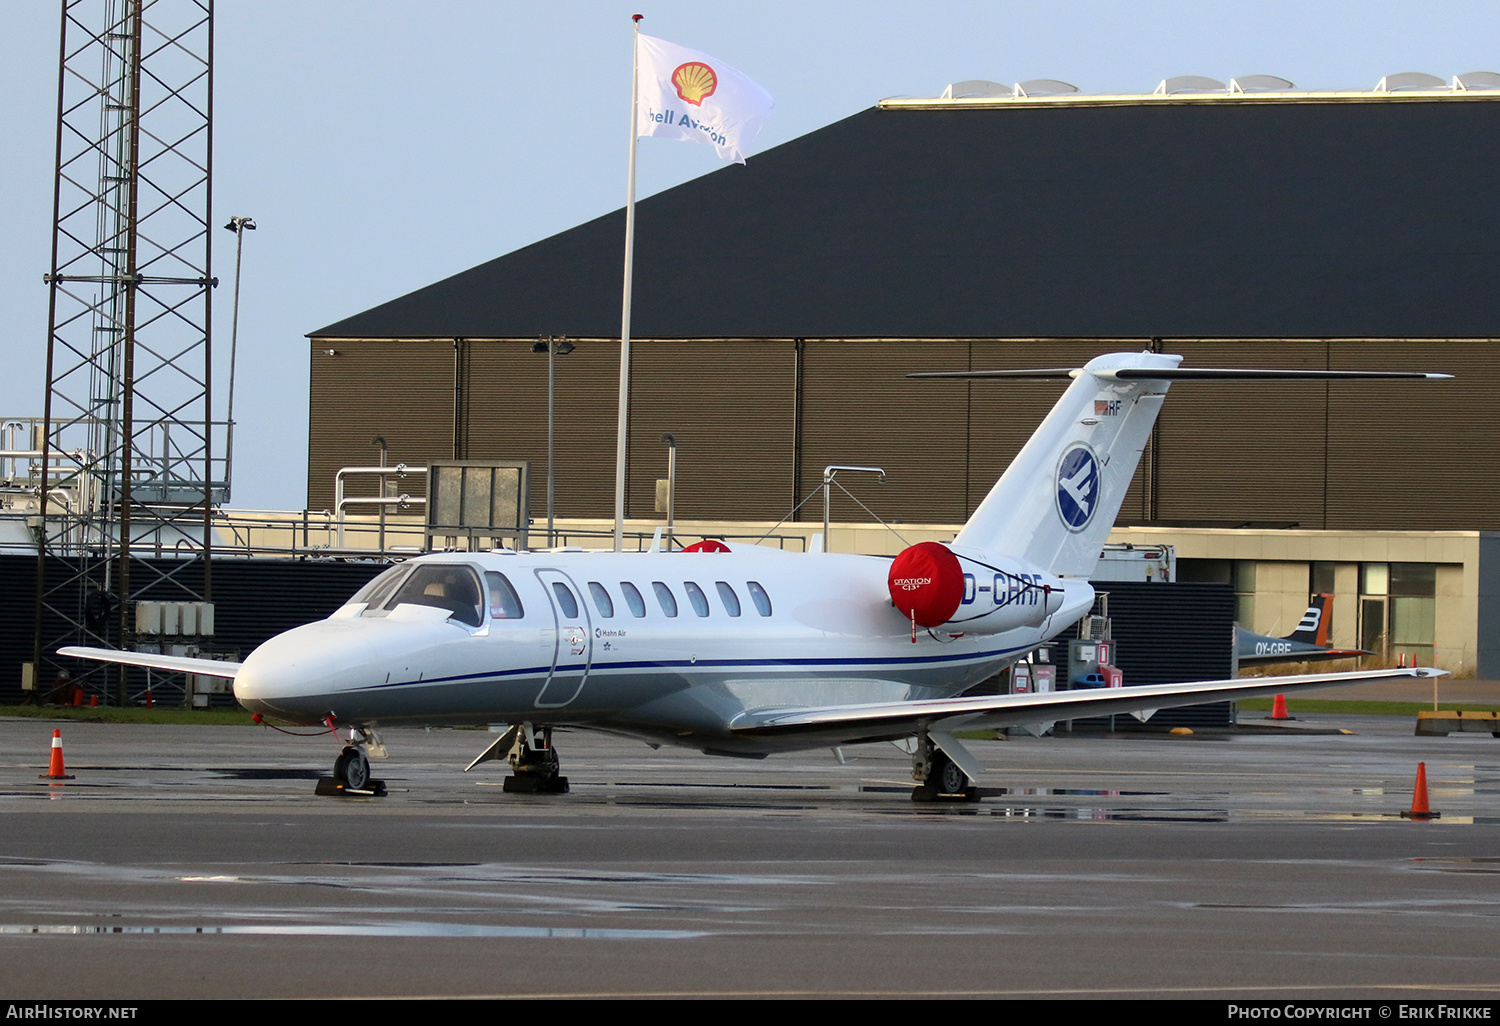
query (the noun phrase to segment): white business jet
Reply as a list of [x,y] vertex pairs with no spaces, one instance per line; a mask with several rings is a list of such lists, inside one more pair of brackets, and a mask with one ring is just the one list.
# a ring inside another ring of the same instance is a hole
[[370,792],[369,755],[385,755],[377,731],[384,725],[511,724],[509,731],[469,765],[503,757],[511,765],[507,791],[565,792],[551,733],[564,724],[696,748],[708,754],[757,758],[780,751],[914,738],[914,799],[975,798],[982,767],[954,736],[960,730],[1118,713],[1147,717],[1157,709],[1383,678],[1440,673],[1420,668],[980,697],[959,697],[1064,630],[1093,607],[1089,580],[1172,380],[1447,376],[1411,373],[1182,369],[1180,356],[1147,353],[1103,355],[1079,370],[961,372],[930,377],[1071,377],[1072,383],[957,537],[948,545],[924,541],[891,558],[704,542],[684,552],[451,552],[414,558],[377,576],[328,619],[291,630],[261,645],[242,663],[65,647],[62,655],[232,678],[239,704],[263,716],[349,732],[327,791]]

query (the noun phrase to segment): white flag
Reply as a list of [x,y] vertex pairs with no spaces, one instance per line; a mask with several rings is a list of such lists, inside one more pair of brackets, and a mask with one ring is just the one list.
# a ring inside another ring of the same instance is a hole
[[774,103],[765,89],[731,67],[708,55],[640,34],[637,135],[699,141],[715,147],[721,158],[742,163]]

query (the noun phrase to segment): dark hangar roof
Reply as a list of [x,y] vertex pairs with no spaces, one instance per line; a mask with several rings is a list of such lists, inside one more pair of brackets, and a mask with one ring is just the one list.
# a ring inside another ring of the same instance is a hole
[[[1500,336],[1495,284],[1500,278],[1500,211],[1494,188],[1500,161],[1500,99],[1420,102],[1221,102],[869,110],[639,202],[632,334],[638,338],[1295,337],[1490,338]],[[311,333],[318,338],[435,338],[618,337],[624,218],[622,209]]]

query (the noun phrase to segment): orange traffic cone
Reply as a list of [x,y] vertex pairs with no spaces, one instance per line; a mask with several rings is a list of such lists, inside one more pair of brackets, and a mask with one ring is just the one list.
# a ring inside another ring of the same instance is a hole
[[1419,762],[1415,783],[1413,801],[1410,811],[1401,813],[1402,818],[1417,819],[1428,819],[1439,818],[1441,814],[1430,810],[1425,767],[1425,762]]
[[1283,693],[1274,696],[1272,713],[1270,718],[1273,720],[1293,720],[1294,718],[1289,715],[1287,709]]
[[60,734],[60,729],[55,729],[52,741],[49,770],[47,774],[41,775],[41,779],[75,779],[72,775],[65,774],[64,764]]

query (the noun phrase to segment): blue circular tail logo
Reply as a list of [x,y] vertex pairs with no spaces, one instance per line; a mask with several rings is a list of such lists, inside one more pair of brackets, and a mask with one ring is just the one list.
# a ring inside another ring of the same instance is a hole
[[1098,459],[1088,447],[1080,444],[1068,449],[1059,464],[1057,474],[1057,508],[1062,521],[1070,532],[1082,531],[1092,520],[1100,496],[1101,478]]

